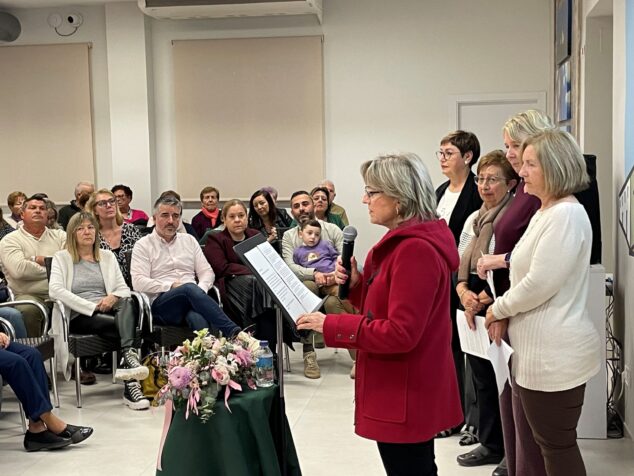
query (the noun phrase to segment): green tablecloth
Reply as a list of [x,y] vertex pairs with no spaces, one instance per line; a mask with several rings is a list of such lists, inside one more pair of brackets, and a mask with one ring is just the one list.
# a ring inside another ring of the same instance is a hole
[[157,476],[177,475],[252,476],[281,476],[278,450],[281,446],[282,435],[285,435],[286,475],[291,476],[302,476],[290,430],[285,415],[283,427],[280,416],[279,393],[278,385],[267,388],[261,388],[239,392],[232,391],[229,402],[231,413],[225,408],[224,400],[218,400],[214,408],[215,413],[206,424],[201,423],[196,415],[190,414],[189,419],[185,420],[184,411],[176,410],[165,442],[162,455],[162,471],[157,471]]

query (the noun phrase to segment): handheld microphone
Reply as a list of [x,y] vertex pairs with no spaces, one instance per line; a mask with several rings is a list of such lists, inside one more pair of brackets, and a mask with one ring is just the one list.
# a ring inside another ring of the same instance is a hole
[[343,230],[343,235],[342,264],[346,270],[349,277],[349,279],[344,283],[339,286],[338,297],[341,299],[347,299],[350,285],[351,265],[351,257],[353,256],[354,242],[357,236],[357,231],[355,227],[351,226],[346,226]]

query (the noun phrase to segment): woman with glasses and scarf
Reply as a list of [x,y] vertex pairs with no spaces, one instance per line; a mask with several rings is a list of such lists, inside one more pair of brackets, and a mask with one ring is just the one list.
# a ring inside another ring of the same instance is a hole
[[[480,296],[489,296],[484,291],[488,283],[477,275],[477,262],[479,257],[492,251],[495,245],[494,226],[504,215],[512,200],[511,192],[517,184],[519,178],[501,150],[495,150],[482,157],[478,164],[477,175],[474,179],[483,202],[482,207],[467,218],[461,236],[459,251],[461,258],[457,281],[456,292],[470,328],[475,330],[475,315],[483,315],[492,300],[486,299],[487,305]],[[504,447],[495,375],[490,362],[482,358],[467,354],[473,386],[476,394],[478,435],[480,446],[465,454],[458,456],[459,464],[465,466],[500,463],[504,454]]]

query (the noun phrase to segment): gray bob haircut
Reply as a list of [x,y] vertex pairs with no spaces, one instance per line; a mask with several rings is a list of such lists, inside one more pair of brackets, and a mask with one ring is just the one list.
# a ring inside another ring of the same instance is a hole
[[363,163],[361,167],[361,174],[366,184],[383,192],[387,195],[396,199],[400,202],[399,213],[403,220],[407,220],[416,217],[425,221],[437,219],[436,208],[437,204],[434,189],[427,169],[420,157],[413,153],[395,153],[381,155],[372,160]]
[[513,141],[520,143],[524,141],[527,137],[535,135],[545,130],[554,129],[555,127],[550,117],[542,111],[531,109],[512,116],[505,124],[503,129]]
[[172,195],[166,195],[158,198],[154,204],[153,210],[153,214],[157,213],[159,208],[161,205],[178,207],[182,215],[182,204],[179,199]]
[[575,140],[568,132],[552,129],[527,138],[523,143],[521,151],[522,156],[528,146],[532,146],[539,161],[543,172],[545,192],[556,199],[561,198],[586,189],[590,182],[585,160],[581,151]]

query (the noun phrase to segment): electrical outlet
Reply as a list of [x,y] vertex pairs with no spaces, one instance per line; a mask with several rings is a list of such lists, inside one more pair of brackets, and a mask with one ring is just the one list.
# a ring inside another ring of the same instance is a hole
[[623,373],[623,382],[625,386],[630,387],[631,377],[631,372],[630,367],[629,365],[625,365]]

